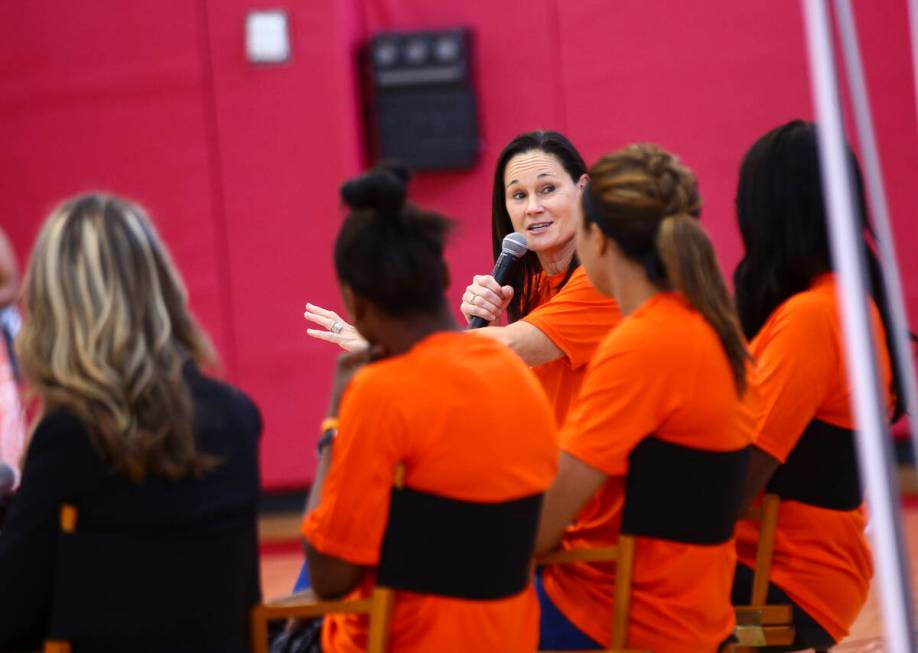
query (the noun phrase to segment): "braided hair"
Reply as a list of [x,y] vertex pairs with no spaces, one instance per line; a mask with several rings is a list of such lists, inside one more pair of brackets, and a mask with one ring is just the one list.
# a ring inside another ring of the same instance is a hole
[[694,174],[672,154],[653,144],[636,144],[602,157],[589,171],[590,183],[584,195],[584,225],[595,223],[606,236],[615,241],[625,256],[642,264],[649,279],[660,287],[677,291],[700,313],[717,334],[729,362],[737,391],[741,394],[745,389],[745,367],[749,357],[734,308],[717,264],[712,244],[697,219],[700,213],[701,201]]

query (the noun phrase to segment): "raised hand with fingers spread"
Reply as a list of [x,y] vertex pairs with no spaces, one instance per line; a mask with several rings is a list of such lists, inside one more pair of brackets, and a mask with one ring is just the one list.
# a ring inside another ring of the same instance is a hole
[[321,329],[307,328],[307,334],[312,337],[339,345],[344,351],[353,352],[367,348],[367,342],[353,326],[341,318],[336,312],[312,304],[307,302],[304,318],[324,328]]

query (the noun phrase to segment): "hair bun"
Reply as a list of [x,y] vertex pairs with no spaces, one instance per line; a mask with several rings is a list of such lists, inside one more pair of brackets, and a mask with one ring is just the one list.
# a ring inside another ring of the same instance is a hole
[[373,209],[382,213],[396,213],[405,205],[408,183],[411,177],[410,171],[402,164],[390,161],[382,161],[365,173],[347,181],[341,186],[340,193],[343,200],[351,210]]

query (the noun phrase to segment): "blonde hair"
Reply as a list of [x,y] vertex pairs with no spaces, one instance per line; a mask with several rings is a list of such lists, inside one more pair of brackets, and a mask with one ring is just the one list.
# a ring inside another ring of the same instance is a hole
[[148,218],[136,204],[105,194],[85,194],[65,202],[48,217],[38,236],[28,267],[24,287],[26,320],[16,344],[25,375],[42,402],[43,413],[61,408],[75,415],[85,427],[96,450],[113,467],[139,483],[147,474],[173,478],[199,474],[216,462],[198,451],[193,433],[191,396],[181,371],[187,360],[202,364],[215,362],[213,349],[188,308],[186,291],[167,251]]
[[702,204],[694,174],[672,154],[653,144],[635,144],[603,157],[589,170],[590,186],[584,197],[584,222],[595,222],[606,235],[615,241],[626,256],[643,264],[649,278],[660,286],[680,292],[695,309],[699,311],[718,335],[729,362],[737,391],[741,394],[745,391],[746,365],[749,357],[736,313],[719,269],[711,242],[697,219]]

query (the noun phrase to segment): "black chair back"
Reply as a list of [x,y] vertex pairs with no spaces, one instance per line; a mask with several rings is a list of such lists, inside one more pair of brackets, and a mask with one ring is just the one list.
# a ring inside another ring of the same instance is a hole
[[621,533],[649,537],[691,544],[710,545],[724,543],[733,536],[735,523],[740,514],[742,491],[749,455],[748,447],[732,451],[712,451],[681,446],[649,435],[630,454]]
[[247,651],[249,612],[258,599],[258,588],[251,585],[258,576],[250,567],[257,564],[257,543],[248,531],[196,534],[122,534],[78,530],[61,534],[58,556],[49,639],[71,642],[75,651]]
[[542,501],[541,493],[499,503],[482,503],[462,501],[417,491],[409,488],[393,488],[378,572],[378,583],[384,587],[472,600],[481,600],[505,598],[521,592],[529,582],[532,558]]

